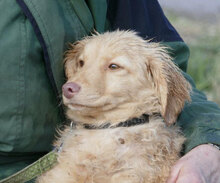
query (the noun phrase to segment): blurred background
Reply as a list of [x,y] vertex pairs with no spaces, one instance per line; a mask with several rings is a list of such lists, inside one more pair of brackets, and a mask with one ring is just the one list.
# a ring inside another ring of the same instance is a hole
[[193,78],[196,83],[198,89],[206,93],[209,99],[216,102],[220,105],[220,0],[186,0],[182,1],[174,0],[159,0],[160,3],[167,17],[174,27],[175,27],[189,47],[191,52],[188,68],[188,72]]

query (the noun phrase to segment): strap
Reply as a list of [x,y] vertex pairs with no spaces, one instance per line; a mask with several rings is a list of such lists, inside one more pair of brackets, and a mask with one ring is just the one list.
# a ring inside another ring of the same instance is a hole
[[0,183],[24,183],[35,178],[40,175],[49,170],[56,164],[57,160],[57,155],[55,151],[52,151],[47,154],[32,164],[28,166],[20,171],[2,180],[0,180]]

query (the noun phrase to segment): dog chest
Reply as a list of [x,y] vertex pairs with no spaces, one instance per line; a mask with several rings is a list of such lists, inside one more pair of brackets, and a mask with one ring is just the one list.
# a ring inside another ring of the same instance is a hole
[[59,162],[66,165],[64,166],[70,166],[69,170],[75,170],[74,174],[84,177],[97,177],[105,175],[107,177],[112,177],[120,172],[124,172],[131,171],[141,177],[145,177],[151,174],[153,178],[157,177],[164,171],[168,171],[173,163],[177,160],[180,149],[184,139],[178,132],[177,128],[169,128],[165,126],[163,122],[153,122],[147,124],[134,126],[129,128],[119,127],[121,128],[91,130],[81,129],[73,131],[70,135],[65,138],[63,150],[59,155]]

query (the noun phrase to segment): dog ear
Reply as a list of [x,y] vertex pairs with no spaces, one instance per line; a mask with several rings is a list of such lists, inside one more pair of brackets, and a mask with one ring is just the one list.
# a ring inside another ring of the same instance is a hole
[[181,73],[180,69],[172,62],[170,57],[166,52],[165,48],[159,46],[159,44],[153,48],[152,52],[153,54],[148,55],[147,63],[147,71],[151,78],[154,84],[153,88],[154,87],[158,95],[159,101],[161,105],[161,114],[167,124],[171,124],[175,122],[179,114],[183,108],[185,101],[190,101],[190,96],[191,86],[186,80]]

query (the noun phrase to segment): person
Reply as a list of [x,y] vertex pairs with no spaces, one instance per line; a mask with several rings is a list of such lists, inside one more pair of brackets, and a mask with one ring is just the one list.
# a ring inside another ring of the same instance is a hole
[[204,183],[215,183],[220,182],[220,151],[211,144],[220,145],[220,108],[214,103],[207,100],[205,95],[196,89],[195,85],[190,76],[186,74],[187,64],[189,56],[189,49],[182,39],[166,18],[159,4],[156,0],[141,0],[137,1],[129,0],[80,0],[76,1],[68,0],[63,1],[53,0],[23,0],[11,1],[3,0],[0,6],[0,49],[1,62],[0,71],[0,78],[1,82],[0,93],[0,179],[10,175],[25,167],[52,149],[52,141],[55,135],[56,128],[63,125],[65,120],[62,105],[60,105],[61,87],[65,80],[62,63],[64,53],[68,48],[68,43],[74,42],[91,33],[94,29],[99,32],[118,29],[128,29],[136,31],[143,37],[152,41],[160,42],[164,45],[170,48],[170,53],[173,58],[175,63],[181,68],[185,77],[191,84],[193,89],[192,96],[192,102],[186,104],[177,121],[187,139],[184,145],[183,152],[184,156],[174,165],[167,183],[181,183],[185,182]]

